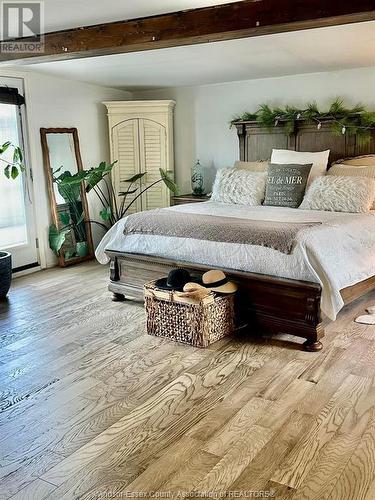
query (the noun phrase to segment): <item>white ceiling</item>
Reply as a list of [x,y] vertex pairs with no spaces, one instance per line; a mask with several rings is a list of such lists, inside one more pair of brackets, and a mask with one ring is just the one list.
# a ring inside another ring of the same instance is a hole
[[231,3],[238,0],[44,0],[45,26],[44,32],[48,32],[76,27],[149,16],[178,11],[227,3]]
[[[375,21],[251,38],[133,53],[47,63],[33,65],[31,69],[65,78],[132,90],[140,89],[196,85],[298,74],[370,66],[375,65]],[[173,3],[204,3],[200,0],[186,2],[181,1]],[[144,2],[138,0],[140,4],[153,2]],[[46,0],[51,3],[56,0]]]

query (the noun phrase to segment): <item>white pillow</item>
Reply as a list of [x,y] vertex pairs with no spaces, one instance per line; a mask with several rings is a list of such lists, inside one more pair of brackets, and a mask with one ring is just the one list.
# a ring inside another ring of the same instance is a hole
[[257,205],[261,205],[264,199],[267,174],[259,172],[252,172],[244,170],[239,170],[223,168],[217,171],[212,193],[211,200],[231,204],[237,204],[253,206]]
[[317,177],[308,189],[306,193],[303,201],[299,208],[306,210],[319,210],[339,212],[361,213],[370,211],[375,195],[375,179],[356,177],[330,176]]
[[327,169],[330,151],[330,150],[319,152],[300,152],[288,150],[273,149],[271,159],[271,163],[284,164],[308,164],[312,163],[312,167],[310,173],[307,185],[309,186],[315,178],[325,175]]
[[[328,170],[327,175],[341,176],[350,177],[358,177],[371,178],[375,179],[375,164],[366,166],[362,166],[351,164],[342,164],[336,163]],[[373,204],[372,209],[375,210],[375,199]],[[373,161],[375,158],[375,156],[373,156]]]

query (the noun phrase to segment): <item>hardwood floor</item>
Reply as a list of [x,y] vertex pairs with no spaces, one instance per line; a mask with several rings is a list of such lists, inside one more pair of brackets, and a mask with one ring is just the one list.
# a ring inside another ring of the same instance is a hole
[[67,499],[124,498],[131,496],[169,498],[172,494],[228,491],[250,496],[249,490],[270,491],[278,499],[301,499],[374,500],[375,493],[375,327],[353,323],[353,317],[375,301],[375,291],[345,309],[336,322],[328,326],[323,351],[311,354],[298,349],[300,340],[286,336],[269,339],[258,339],[239,335],[232,339],[225,339],[205,349],[192,348],[149,336],[144,333],[144,311],[141,303],[113,303],[106,289],[107,269],[93,263],[75,267],[45,271],[15,280],[8,302],[0,305],[1,350],[0,355],[1,400],[0,405],[0,498],[22,500]]

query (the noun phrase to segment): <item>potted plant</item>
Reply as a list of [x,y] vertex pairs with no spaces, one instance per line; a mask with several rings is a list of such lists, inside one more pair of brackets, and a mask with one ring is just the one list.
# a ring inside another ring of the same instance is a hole
[[[146,172],[137,174],[123,181],[128,187],[124,190],[116,195],[110,178],[110,174],[116,162],[109,164],[102,162],[99,166],[88,170],[83,170],[72,176],[65,177],[62,181],[62,186],[80,186],[82,182],[86,182],[86,192],[93,190],[103,206],[99,213],[102,222],[94,220],[86,221],[94,223],[99,225],[107,230],[108,226],[112,226],[126,215],[129,209],[137,200],[144,193],[159,183],[164,183],[170,191],[177,195],[178,187],[174,182],[167,171],[159,168],[160,178],[148,185],[142,188],[135,184],[148,173]],[[128,196],[135,194],[134,198],[128,202]],[[103,180],[104,186],[99,185]],[[118,198],[121,198],[121,203],[118,202]]]
[[[16,179],[21,171],[25,169],[23,162],[23,155],[21,149],[17,146],[13,145],[10,141],[7,141],[0,146],[0,161],[4,166],[3,174],[9,179]],[[11,254],[8,252],[0,251],[0,300],[4,300],[10,288],[12,276],[12,267]]]
[[12,276],[12,267],[11,256],[10,252],[0,251],[0,300],[4,300],[10,288]]
[[[127,189],[122,192],[118,193],[118,197],[122,198],[119,204],[110,179],[110,174],[116,162],[109,164],[105,162],[101,162],[99,166],[89,169],[80,171],[73,175],[68,172],[61,174],[56,180],[60,194],[66,199],[70,199],[74,198],[73,193],[79,192],[84,181],[86,185],[85,189],[88,194],[92,189],[103,206],[99,213],[102,222],[95,220],[85,220],[83,215],[77,220],[70,216],[70,220],[60,217],[63,226],[59,229],[54,225],[50,225],[49,235],[50,248],[58,255],[62,248],[71,229],[77,231],[81,224],[92,223],[99,225],[106,230],[126,215],[129,209],[143,193],[150,189],[157,184],[163,182],[173,194],[178,194],[178,188],[171,178],[167,171],[160,169],[160,178],[142,189],[135,187],[135,183],[145,176],[147,172],[137,174],[128,179],[123,182],[128,184]],[[138,193],[132,200],[128,202],[128,196]],[[103,180],[104,185],[100,186]],[[56,174],[60,169],[53,174]]]

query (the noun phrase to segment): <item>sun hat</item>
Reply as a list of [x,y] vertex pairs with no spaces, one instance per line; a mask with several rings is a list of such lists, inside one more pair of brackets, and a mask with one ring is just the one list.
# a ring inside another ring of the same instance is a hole
[[200,284],[196,282],[187,282],[183,288],[183,292],[177,292],[180,297],[184,297],[192,299],[197,301],[201,301],[202,300],[209,295],[210,295],[211,291]]
[[212,291],[223,293],[234,293],[237,289],[237,285],[234,283],[229,281],[224,272],[220,270],[210,270],[203,274],[202,278],[202,282],[203,286]]
[[169,272],[168,276],[160,279],[156,280],[155,287],[161,289],[165,290],[178,291],[182,291],[185,284],[192,281],[191,275],[186,269],[178,268],[177,269],[173,269]]

